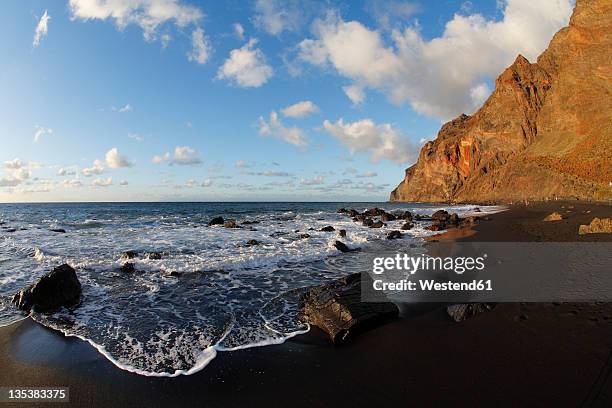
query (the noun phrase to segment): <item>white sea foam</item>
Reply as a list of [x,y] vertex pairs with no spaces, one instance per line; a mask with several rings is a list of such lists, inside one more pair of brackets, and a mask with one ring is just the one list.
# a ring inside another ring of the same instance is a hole
[[[0,271],[0,326],[24,317],[10,305],[9,296],[58,264],[68,263],[76,269],[83,288],[80,306],[50,315],[34,315],[34,319],[65,334],[83,339],[119,368],[142,375],[171,377],[192,374],[203,369],[218,353],[276,344],[308,331],[309,327],[298,320],[298,299],[309,287],[359,270],[366,254],[384,245],[405,248],[424,237],[437,233],[425,229],[428,221],[416,221],[413,229],[402,232],[407,239],[390,242],[384,239],[390,230],[399,229],[404,221],[394,221],[379,229],[367,228],[336,212],[339,205],[276,205],[250,205],[232,204],[210,211],[203,204],[186,210],[182,206],[142,209],[135,205],[111,206],[47,209],[34,214],[16,210],[11,212],[0,207],[0,218],[18,227],[28,228],[16,234],[4,235],[0,232],[0,257],[3,267]],[[429,215],[440,208],[462,215],[483,215],[504,210],[500,207],[480,207],[481,212],[474,212],[476,206],[429,207],[393,204],[396,210],[409,210],[416,214]],[[237,229],[205,226],[209,218],[222,213],[226,218],[254,222]],[[121,272],[121,253],[128,250],[138,251],[139,256],[128,261],[134,263],[136,272]],[[361,253],[343,254],[333,246],[338,238],[352,248],[363,248]],[[327,225],[346,230],[346,237],[340,238],[337,232],[323,232],[319,230]],[[149,259],[146,252],[163,252],[161,259]],[[50,233],[50,227],[66,228],[67,234]],[[362,204],[353,206],[360,212],[371,206]],[[257,240],[259,245],[247,246],[248,240]],[[180,277],[170,276],[170,272],[178,272]],[[37,221],[35,214],[46,215]]]

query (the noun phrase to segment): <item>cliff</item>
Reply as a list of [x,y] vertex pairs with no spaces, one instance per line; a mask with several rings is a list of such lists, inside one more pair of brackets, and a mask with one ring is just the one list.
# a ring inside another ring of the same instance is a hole
[[506,202],[526,199],[571,198],[590,200],[612,200],[612,0],[578,0],[569,25],[555,34],[548,47],[533,64],[520,55],[496,80],[495,90],[481,108],[471,116],[463,115],[443,125],[436,139],[423,145],[417,163],[407,169],[403,180],[390,196],[391,201],[462,202]]

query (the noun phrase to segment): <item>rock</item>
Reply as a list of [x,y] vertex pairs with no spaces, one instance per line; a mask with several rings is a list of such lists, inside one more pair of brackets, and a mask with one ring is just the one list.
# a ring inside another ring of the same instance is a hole
[[443,210],[438,210],[432,214],[431,219],[435,221],[447,221],[450,219],[450,215],[447,211]]
[[386,238],[389,240],[394,239],[402,238],[403,236],[401,232],[396,230],[394,230],[388,233]]
[[375,221],[377,222],[373,222],[370,226],[369,224],[369,228],[380,228],[384,226],[385,224],[381,221]]
[[16,229],[10,228],[9,229],[5,229],[5,232],[10,233],[16,232]]
[[553,212],[544,218],[543,221],[549,222],[550,221],[559,221],[563,219],[563,217],[560,213],[556,212]]
[[322,228],[319,230],[322,232],[330,232],[335,231],[335,228],[332,226],[326,226]]
[[342,237],[346,237],[347,231],[345,229],[341,229],[340,231],[339,229],[339,236]]
[[248,220],[241,223],[244,225],[246,225],[259,224],[260,222],[261,221],[254,220],[252,221]]
[[447,306],[447,312],[450,317],[456,322],[460,322],[477,315],[491,310],[495,308],[496,304],[494,303],[470,303],[466,304],[455,304]]
[[341,208],[336,212],[338,213],[345,214],[343,213],[348,213],[349,211],[345,208]]
[[425,228],[426,230],[433,231],[439,231],[444,230],[444,227],[441,226],[437,224],[433,224]]
[[300,235],[301,240],[302,239],[306,239],[312,237],[309,234],[305,233],[304,233]]
[[59,233],[66,233],[66,230],[64,229],[58,228],[56,229],[51,229],[48,231]]
[[404,220],[412,220],[412,213],[409,211],[405,211],[401,214],[400,218]]
[[175,277],[179,277],[183,274],[181,272],[175,271],[171,271],[169,274],[169,276]]
[[259,242],[257,241],[258,240],[252,239],[248,241],[247,242],[246,246],[254,246],[259,245]]
[[554,36],[545,50],[533,64],[521,55],[496,80],[495,89],[479,110],[471,116],[463,115],[443,125],[436,139],[424,144],[416,164],[405,170],[404,179],[390,195],[392,201],[449,202],[501,202],[531,200],[544,200],[548,197],[605,201],[612,198],[612,143],[610,80],[611,76],[609,63],[612,59],[612,5],[609,0],[578,0],[568,26],[560,29]]
[[222,225],[224,224],[224,220],[223,217],[219,216],[215,217],[209,221],[208,226],[218,225]]
[[151,260],[158,260],[162,259],[162,253],[160,252],[151,252],[146,254],[146,257]]
[[300,319],[309,324],[318,327],[326,333],[334,344],[340,344],[346,341],[352,336],[367,328],[379,325],[397,316],[399,312],[397,306],[389,302],[361,302],[361,274],[357,273],[332,282],[311,288],[302,299],[301,306]]
[[121,272],[126,273],[131,273],[135,272],[135,267],[134,263],[133,263],[127,262],[129,263],[124,263],[119,269]]
[[579,225],[579,234],[581,235],[585,234],[602,233],[612,233],[612,218],[594,218],[589,225]]
[[33,310],[42,313],[54,311],[62,307],[68,307],[76,305],[79,301],[81,292],[81,285],[77,277],[75,270],[67,264],[63,264],[44,275],[35,283],[24,289],[14,295],[12,301],[19,309],[27,311]]
[[478,207],[477,207],[472,211],[475,212],[481,212],[481,209]]
[[138,257],[138,252],[130,250],[128,251],[126,251],[121,254],[121,259],[133,259],[137,257]]
[[381,215],[381,221],[385,222],[394,221],[396,220],[396,218],[393,214],[387,213],[386,212]]
[[457,213],[452,213],[454,214],[451,214],[448,220],[448,224],[449,223],[453,225],[459,225],[460,221],[460,219]]
[[372,209],[365,210],[363,214],[371,217],[380,216],[385,213],[385,211],[381,209],[377,208],[372,208]]
[[346,253],[347,252],[351,252],[352,250],[346,245],[340,241],[335,241],[334,246],[334,247],[342,252]]
[[350,209],[352,210],[349,210],[348,215],[351,217],[356,217],[360,215],[360,213],[354,209]]
[[226,220],[223,224],[224,228],[232,229],[233,228],[241,228],[237,225],[236,220],[230,219],[231,220]]
[[402,225],[401,230],[409,230],[413,228],[413,224],[411,222],[407,222]]

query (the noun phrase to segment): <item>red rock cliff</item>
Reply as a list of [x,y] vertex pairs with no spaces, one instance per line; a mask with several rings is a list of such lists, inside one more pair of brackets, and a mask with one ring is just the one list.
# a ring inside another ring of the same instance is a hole
[[603,200],[612,198],[612,62],[612,0],[578,0],[569,25],[557,32],[547,48],[533,65],[521,56],[497,78],[495,90],[481,108],[472,116],[463,115],[443,125],[436,139],[425,144],[415,165],[406,170],[405,178],[391,194],[391,201],[466,202],[505,202],[525,199],[570,198]]

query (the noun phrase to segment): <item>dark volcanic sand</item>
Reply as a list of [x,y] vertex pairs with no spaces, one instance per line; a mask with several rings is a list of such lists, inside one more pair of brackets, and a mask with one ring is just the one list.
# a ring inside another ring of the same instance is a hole
[[[69,386],[71,403],[59,406],[204,406],[208,407],[281,406],[376,406],[396,404],[403,406],[425,405],[480,406],[612,406],[612,304],[597,304],[501,304],[491,312],[461,323],[452,323],[440,306],[425,304],[402,309],[402,318],[363,334],[342,347],[332,347],[317,329],[280,345],[218,354],[208,367],[195,375],[172,378],[143,377],[119,370],[84,341],[66,338],[29,320],[0,329],[0,386]],[[477,234],[465,239],[482,241],[591,240],[612,240],[611,234],[577,236],[577,224],[589,222],[595,216],[611,216],[611,207],[574,203],[548,203],[525,207],[516,207],[476,226]],[[545,223],[540,220],[553,211],[560,211],[562,206],[573,205],[568,219],[554,223]]]

